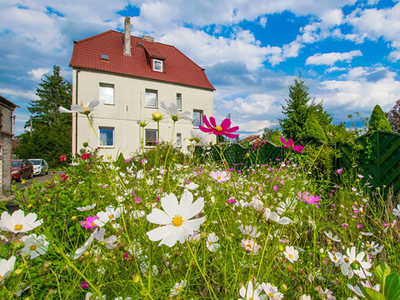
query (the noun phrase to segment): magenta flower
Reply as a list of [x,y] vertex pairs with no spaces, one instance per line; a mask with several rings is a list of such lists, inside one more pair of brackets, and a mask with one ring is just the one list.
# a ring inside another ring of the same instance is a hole
[[342,169],[338,169],[337,172],[337,174],[340,174],[344,171]]
[[99,219],[99,217],[95,215],[96,216],[91,217],[87,217],[86,220],[87,221],[81,221],[81,225],[83,228],[90,229],[97,227],[97,225],[93,222],[97,219]]
[[199,125],[199,129],[203,132],[207,133],[211,133],[217,136],[222,135],[223,135],[229,138],[236,138],[240,135],[238,134],[231,134],[236,131],[240,128],[238,126],[232,127],[230,129],[231,123],[230,119],[227,118],[222,121],[221,125],[217,126],[216,122],[214,117],[210,117],[210,122],[204,114],[203,118],[203,122],[206,127]]
[[304,192],[303,195],[300,191],[298,194],[298,198],[302,201],[307,203],[308,204],[318,204],[318,201],[321,199],[317,196],[311,195],[307,192]]
[[288,148],[298,152],[301,153],[302,153],[302,150],[306,147],[304,147],[300,145],[294,145],[294,143],[292,139],[290,139],[286,142],[282,135],[280,138],[282,143],[284,144],[283,148]]
[[85,281],[80,284],[82,289],[88,289],[89,287],[89,283],[86,281]]

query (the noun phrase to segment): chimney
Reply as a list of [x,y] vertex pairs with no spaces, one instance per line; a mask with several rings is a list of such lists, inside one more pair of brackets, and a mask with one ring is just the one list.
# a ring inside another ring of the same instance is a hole
[[156,42],[155,41],[154,37],[152,37],[149,35],[143,35],[142,38],[144,41],[152,42]]
[[124,55],[131,56],[131,39],[130,32],[131,22],[130,24],[131,18],[129,17],[125,17],[124,28],[125,26],[125,34],[124,51]]

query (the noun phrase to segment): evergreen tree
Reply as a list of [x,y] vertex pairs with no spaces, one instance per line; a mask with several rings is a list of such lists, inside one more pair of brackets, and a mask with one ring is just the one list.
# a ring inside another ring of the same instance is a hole
[[46,160],[52,168],[60,163],[59,159],[60,155],[65,155],[71,153],[71,144],[72,138],[71,134],[72,126],[72,118],[70,114],[60,114],[58,111],[58,106],[69,107],[71,103],[71,84],[62,77],[60,73],[60,67],[54,66],[52,75],[47,76],[37,85],[36,94],[40,99],[29,102],[28,110],[31,112],[31,120],[25,124],[25,128],[32,126],[29,132],[25,132],[18,137],[20,141],[20,146],[16,148],[17,155],[22,158],[41,158]]
[[284,136],[288,138],[296,141],[300,139],[300,135],[309,115],[314,114],[314,115],[325,132],[330,125],[332,120],[332,119],[328,113],[323,109],[323,102],[315,103],[314,99],[309,96],[309,88],[302,78],[300,73],[298,77],[294,79],[294,83],[289,86],[289,99],[286,99],[286,105],[282,107],[282,112],[285,116],[285,118],[279,120]]
[[306,140],[317,140],[326,141],[326,136],[323,129],[314,115],[311,115],[307,120],[305,124],[302,132],[300,136],[301,139]]
[[279,129],[280,128],[276,128],[273,132],[269,141],[275,145],[278,146],[283,146],[283,144],[280,138],[282,135]]
[[392,109],[387,113],[385,113],[391,127],[392,131],[399,133],[400,133],[400,99],[396,101],[395,104]]
[[382,109],[379,105],[376,105],[373,110],[370,118],[368,131],[378,130],[382,130],[391,131],[391,127],[389,122],[385,114]]

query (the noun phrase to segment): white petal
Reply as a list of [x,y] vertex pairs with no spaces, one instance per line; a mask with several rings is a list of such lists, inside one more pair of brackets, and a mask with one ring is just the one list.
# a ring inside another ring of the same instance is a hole
[[185,219],[189,219],[184,217],[185,213],[190,210],[193,200],[193,196],[191,192],[185,189],[180,200],[178,212],[178,214],[182,216],[184,220]]
[[101,106],[101,104],[99,100],[92,100],[88,105],[88,110],[90,110],[91,111],[96,109]]
[[161,205],[165,212],[171,219],[175,217],[179,212],[179,207],[178,202],[176,196],[172,193],[171,193],[165,197],[164,196],[161,200]]
[[71,105],[71,110],[72,112],[76,112],[80,113],[85,111],[85,108],[83,106],[77,105]]
[[190,228],[190,229],[192,232],[198,230],[201,224],[205,222],[205,217],[201,217],[203,218],[189,220],[184,222],[182,226],[185,226],[186,228]]
[[62,113],[75,113],[75,111],[73,111],[66,109],[65,108],[60,106],[58,109],[59,112]]
[[162,101],[160,104],[160,109],[168,113],[169,113],[168,109],[164,102]]
[[171,224],[172,220],[165,212],[158,209],[153,209],[151,213],[148,215],[147,216],[147,220],[152,223],[156,224],[163,225]]
[[156,228],[146,233],[146,234],[152,242],[153,241],[157,241],[161,240],[172,231],[174,231],[175,226],[171,225],[166,225],[168,226],[164,226]]

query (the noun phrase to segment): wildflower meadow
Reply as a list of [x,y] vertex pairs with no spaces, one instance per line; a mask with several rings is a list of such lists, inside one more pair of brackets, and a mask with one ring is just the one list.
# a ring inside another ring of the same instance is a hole
[[[40,185],[36,183],[14,194],[20,209],[12,213],[4,211],[0,219],[0,299],[110,299],[114,300],[159,299],[244,299],[248,300],[271,299],[277,300],[290,299],[373,299],[400,300],[400,242],[399,226],[400,210],[399,198],[389,192],[373,188],[357,169],[341,169],[328,181],[314,175],[315,159],[304,154],[307,148],[281,137],[282,145],[289,149],[284,160],[272,160],[267,164],[253,163],[249,168],[239,164],[229,165],[221,153],[221,162],[213,162],[207,157],[195,155],[195,147],[204,144],[206,134],[223,135],[234,139],[239,128],[226,118],[219,126],[214,118],[204,116],[204,126],[193,132],[191,147],[184,154],[167,143],[148,150],[144,149],[131,157],[112,161],[86,145],[76,157],[66,154],[59,158],[65,165],[63,175],[54,175],[51,181]],[[143,128],[150,122],[158,122],[163,118],[172,118],[174,123],[189,116],[163,104],[165,115],[158,113],[139,123]],[[82,113],[88,116],[103,103],[94,101],[86,106],[59,110],[64,113]]]

